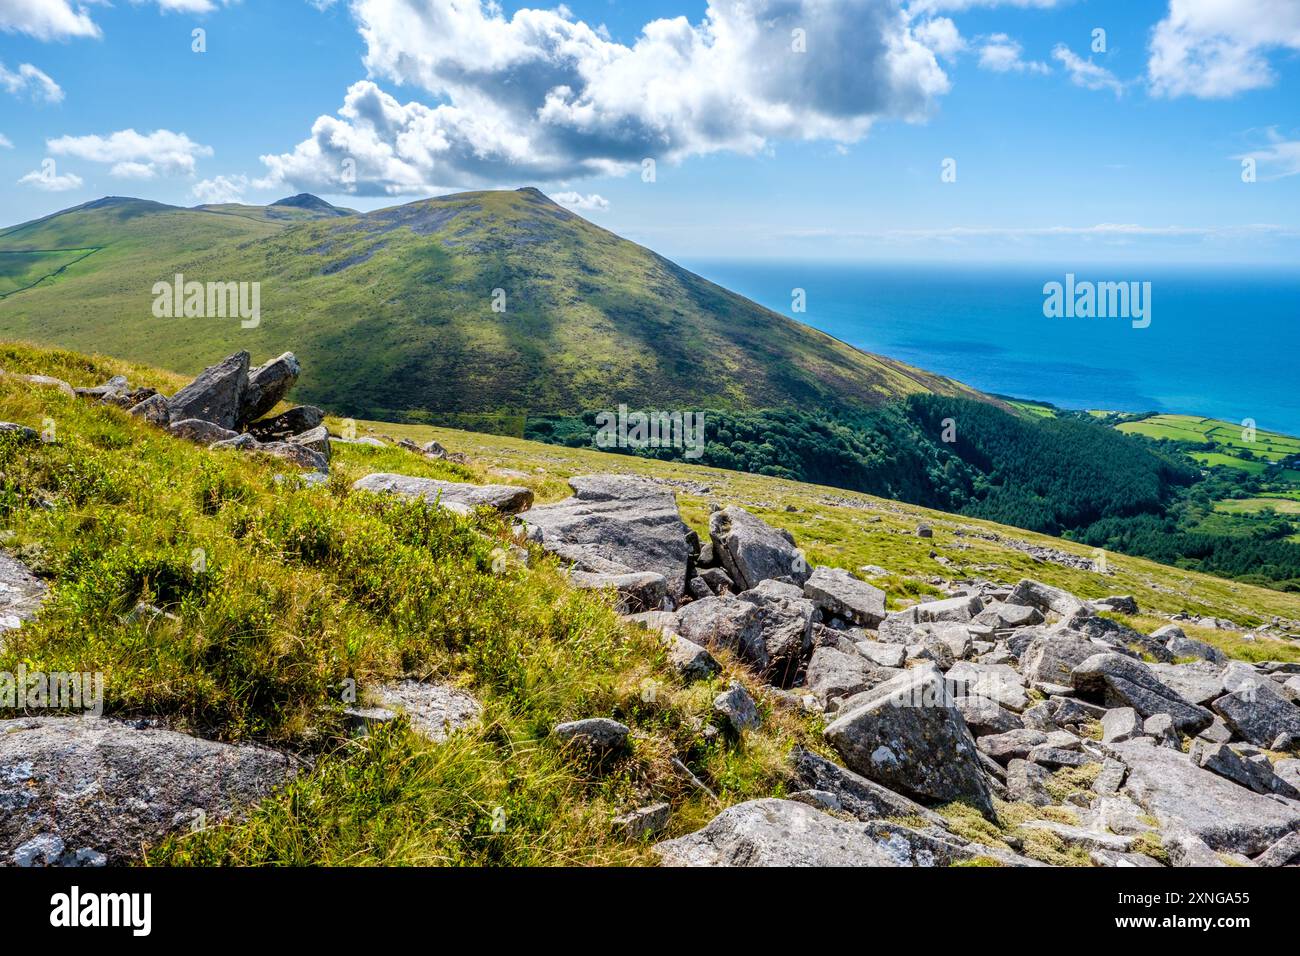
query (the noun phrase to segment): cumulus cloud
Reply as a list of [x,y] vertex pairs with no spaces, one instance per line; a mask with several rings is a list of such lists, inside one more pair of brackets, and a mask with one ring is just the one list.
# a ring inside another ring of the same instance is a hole
[[112,164],[111,174],[123,178],[150,179],[160,175],[191,175],[195,172],[196,158],[213,155],[211,147],[193,142],[184,134],[162,129],[146,134],[128,128],[108,135],[66,136],[47,141],[47,148],[55,155],[69,156],[97,163]]
[[[859,141],[879,118],[923,120],[950,86],[932,48],[916,36],[897,0],[711,0],[701,23],[683,17],[651,21],[630,46],[611,41],[605,32],[574,19],[566,10],[521,9],[508,18],[498,5],[474,0],[353,0],[352,11],[366,46],[364,61],[371,77],[351,86],[337,115],[319,117],[310,135],[291,152],[263,157],[271,180],[318,191],[393,195],[498,182],[553,181],[624,172],[651,158],[664,163],[718,151],[754,153],[782,140]],[[422,89],[439,103],[400,102],[378,85],[385,81]]]
[[51,192],[62,192],[80,188],[83,184],[83,180],[75,174],[58,174],[52,160],[47,160],[40,169],[29,172],[17,181],[19,185],[28,185],[41,190]]
[[78,4],[76,9],[66,0],[0,0],[0,31],[25,34],[44,41],[84,37],[98,37],[102,34],[84,7]]
[[4,134],[0,134],[0,148],[13,149],[13,144]]
[[581,211],[607,211],[610,207],[609,201],[599,194],[583,195],[577,192],[569,192],[552,193],[550,198],[562,205]]
[[1076,55],[1063,44],[1058,44],[1053,50],[1052,55],[1066,70],[1075,85],[1092,90],[1111,90],[1118,97],[1123,94],[1124,85],[1112,72],[1094,63],[1090,58],[1086,60]]
[[[22,33],[43,41],[102,37],[102,31],[94,21],[89,5],[108,4],[106,0],[7,0],[0,0],[0,32]],[[130,0],[134,5],[153,4],[163,13],[205,14],[239,0]]]
[[950,59],[967,48],[967,44],[952,20],[946,17],[936,17],[922,22],[914,26],[914,32],[919,41],[938,55]]
[[64,92],[58,83],[40,69],[29,63],[22,63],[16,72],[8,70],[0,61],[0,87],[10,94],[16,96],[29,95],[32,99],[48,103],[58,103],[64,99]]
[[1047,64],[1037,61],[1027,61],[1022,58],[1023,49],[1020,43],[1004,33],[996,33],[983,38],[979,58],[980,68],[999,73],[1014,72],[1029,72],[1045,74],[1051,72]]
[[203,180],[192,186],[191,194],[201,204],[214,204],[239,203],[243,201],[243,196],[249,185],[248,177],[241,175],[229,176],[219,175],[213,178]]
[[1188,95],[1209,99],[1230,97],[1244,91],[1269,86],[1276,80],[1267,56],[1274,50],[1300,51],[1300,4],[1292,0],[1170,0],[1167,15],[1155,27],[1149,47],[1148,78],[1153,94],[1168,97]]

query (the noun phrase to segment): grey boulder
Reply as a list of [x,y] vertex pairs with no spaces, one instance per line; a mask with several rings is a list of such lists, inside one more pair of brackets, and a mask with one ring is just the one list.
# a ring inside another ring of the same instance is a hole
[[568,742],[593,751],[610,751],[620,749],[625,745],[630,734],[630,728],[620,722],[605,718],[588,718],[556,725],[551,732],[563,741]]
[[218,823],[266,797],[293,775],[290,760],[282,753],[256,746],[223,744],[136,723],[86,717],[38,717],[0,721],[0,835],[0,862],[18,862],[13,855],[39,837],[48,850],[61,843],[67,854],[51,860],[47,853],[41,862],[74,863],[99,854],[112,866],[137,860],[144,847],[180,830]]
[[1270,748],[1280,736],[1300,736],[1300,707],[1283,697],[1263,680],[1218,698],[1212,706],[1237,736],[1259,747]]
[[874,629],[885,617],[885,593],[872,585],[858,579],[841,569],[818,566],[803,585],[803,592],[824,614],[842,617],[857,625]]
[[31,572],[27,566],[7,552],[0,549],[0,634],[21,627],[23,623],[34,618],[47,597],[48,590],[45,584]]
[[1203,708],[1190,703],[1160,681],[1145,664],[1132,658],[1112,653],[1102,653],[1089,658],[1075,668],[1072,674],[1073,685],[1081,697],[1098,701],[1109,707],[1132,707],[1144,718],[1164,712],[1171,716],[1178,731],[1193,736],[1213,722],[1213,714]]
[[723,595],[703,599],[687,604],[677,615],[677,629],[679,634],[689,640],[706,648],[726,648],[761,671],[766,669],[769,662],[763,637],[761,612],[756,605],[729,595]]
[[1287,804],[1257,793],[1196,766],[1190,757],[1176,750],[1156,746],[1144,741],[1132,741],[1112,746],[1111,752],[1129,767],[1125,789],[1132,798],[1159,822],[1162,831],[1181,829],[1190,832],[1215,851],[1258,853],[1288,833],[1300,828],[1300,803]]
[[699,831],[677,839],[656,844],[654,848],[663,865],[677,867],[827,867],[896,866],[893,856],[877,846],[867,833],[866,824],[845,822],[797,801],[768,798],[750,801],[727,808]]
[[824,705],[834,697],[846,698],[870,689],[884,682],[899,673],[896,669],[879,667],[857,653],[851,654],[829,646],[815,648],[807,665],[805,685]]
[[992,797],[973,737],[949,694],[942,674],[931,665],[920,665],[846,702],[839,715],[823,733],[851,769],[891,789],[920,800],[938,801],[968,800],[989,818],[994,816]]
[[291,352],[286,352],[276,358],[248,372],[246,388],[242,396],[238,414],[239,424],[253,422],[269,412],[283,399],[296,383],[301,371],[300,363]]
[[213,366],[208,367],[188,385],[166,401],[172,420],[181,420],[195,418],[210,422],[229,430],[236,430],[243,420],[241,413],[248,385],[250,355],[247,351],[240,351]]
[[715,555],[740,590],[747,590],[770,578],[788,578],[801,586],[810,577],[811,571],[789,533],[775,528],[742,508],[730,506],[710,514],[709,531]]
[[189,418],[171,421],[168,427],[169,432],[175,437],[205,446],[210,446],[217,442],[230,440],[238,437],[238,433],[231,429],[220,426],[204,419]]
[[450,686],[435,683],[412,681],[402,681],[376,687],[372,695],[376,702],[384,708],[406,715],[415,732],[435,742],[443,742],[454,732],[473,726],[480,720],[482,709],[478,701],[467,692]]
[[506,514],[515,514],[528,509],[533,502],[533,492],[528,488],[503,485],[478,485],[394,474],[376,473],[363,477],[353,484],[353,490],[394,495],[405,498],[420,498],[430,503],[459,505],[468,508],[491,507]]
[[257,421],[248,426],[248,432],[261,441],[287,440],[292,437],[312,430],[324,424],[325,414],[323,410],[314,406],[295,406],[274,417]]

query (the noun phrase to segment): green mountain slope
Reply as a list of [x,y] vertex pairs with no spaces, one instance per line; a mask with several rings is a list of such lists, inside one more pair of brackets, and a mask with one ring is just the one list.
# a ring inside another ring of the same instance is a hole
[[[232,206],[182,210],[139,201],[105,200],[0,234],[0,251],[99,247],[96,252],[25,291],[0,299],[0,335],[116,355],[193,373],[211,356],[241,349],[264,355],[291,349],[318,373],[298,396],[359,417],[419,418],[421,413],[516,411],[559,413],[627,405],[646,408],[867,407],[918,392],[983,397],[958,383],[861,351],[748,301],[584,220],[531,190],[458,194],[359,215],[319,209],[306,196],[272,208],[319,217],[300,221]],[[261,325],[246,329],[235,319],[157,319],[152,315],[153,285],[181,273],[188,281],[261,282]]]

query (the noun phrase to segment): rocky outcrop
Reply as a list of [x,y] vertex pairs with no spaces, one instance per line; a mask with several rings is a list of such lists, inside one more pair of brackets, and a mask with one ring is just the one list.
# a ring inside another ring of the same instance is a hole
[[525,518],[530,531],[545,549],[580,570],[595,573],[653,572],[663,576],[669,596],[676,600],[686,592],[689,552],[687,528],[681,518],[672,490],[642,479],[611,475],[571,477],[572,497],[556,504],[536,507]]
[[516,514],[529,509],[533,500],[533,491],[525,487],[502,485],[477,485],[395,474],[375,473],[361,478],[353,484],[353,490],[392,495],[405,498],[418,498],[432,504],[470,509],[481,507],[493,508],[505,514]]
[[142,848],[176,832],[218,823],[265,797],[291,777],[294,767],[285,755],[262,747],[216,743],[149,725],[85,717],[44,717],[0,720],[0,863],[81,865],[126,864],[140,857]]

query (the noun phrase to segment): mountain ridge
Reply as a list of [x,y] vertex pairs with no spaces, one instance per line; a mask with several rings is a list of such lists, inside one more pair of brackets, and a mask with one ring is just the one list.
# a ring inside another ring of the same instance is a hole
[[[98,201],[19,226],[0,237],[0,252],[97,247],[96,253],[17,294],[0,288],[0,335],[154,361],[180,372],[197,372],[194,356],[241,348],[272,352],[293,348],[326,373],[318,390],[304,397],[366,417],[401,417],[502,411],[575,412],[621,404],[702,408],[871,407],[920,391],[993,400],[958,382],[854,347],[730,292],[660,255],[589,222],[530,186],[520,190],[459,193],[360,213],[340,210],[308,195],[265,207],[141,207]],[[248,332],[206,320],[159,330],[149,308],[149,289],[178,273],[197,281],[260,281],[264,322]],[[276,222],[267,210],[306,209],[320,217]],[[104,316],[98,327],[84,321],[87,312]]]

